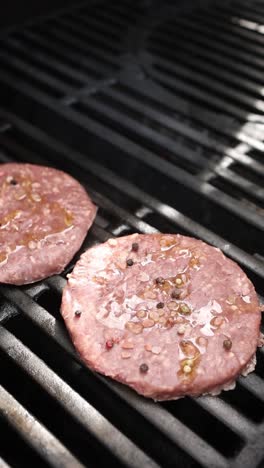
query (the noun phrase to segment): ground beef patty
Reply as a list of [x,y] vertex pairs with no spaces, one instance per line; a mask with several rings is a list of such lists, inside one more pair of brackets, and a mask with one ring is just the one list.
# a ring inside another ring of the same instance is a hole
[[80,247],[88,230],[92,223],[96,213],[96,209],[82,186],[73,178],[61,171],[52,168],[26,164],[9,163],[0,165],[0,282],[20,285],[33,282],[62,271]]
[[215,393],[221,389],[231,387],[236,377],[252,368],[260,332],[260,306],[253,286],[239,266],[225,257],[221,251],[198,240],[178,235],[151,234],[147,235],[134,234],[130,236],[112,239],[85,252],[69,276],[68,283],[63,293],[62,314],[77,349],[85,362],[90,368],[131,386],[139,393],[157,400],[174,399],[187,394],[194,396],[209,392]]

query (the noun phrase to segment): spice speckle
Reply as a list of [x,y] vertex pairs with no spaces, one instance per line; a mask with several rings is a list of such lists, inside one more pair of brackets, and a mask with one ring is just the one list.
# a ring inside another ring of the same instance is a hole
[[224,349],[229,350],[232,348],[232,341],[229,339],[227,339],[223,341],[223,345]]
[[187,365],[186,364],[183,368],[183,372],[186,374],[187,374],[191,373],[192,369],[191,366]]
[[155,279],[155,283],[161,285],[163,285],[165,282],[164,278],[160,277],[159,277]]
[[175,299],[179,299],[180,297],[181,291],[177,289],[174,289],[171,294],[171,297]]
[[12,178],[9,183],[11,184],[9,185],[14,185],[14,186],[18,184],[18,182],[14,179]]
[[181,285],[183,282],[181,278],[176,278],[176,281],[175,282],[177,285]]
[[130,249],[134,252],[138,252],[139,248],[139,244],[137,243],[132,243],[132,249]]
[[191,312],[190,308],[185,304],[180,304],[180,312],[185,315],[189,315]]
[[76,317],[80,317],[82,313],[81,310],[75,310],[75,315]]
[[111,340],[107,340],[105,344],[107,350],[108,348],[108,350],[112,349],[114,344],[113,340],[109,339]]
[[147,373],[149,369],[148,365],[146,363],[142,363],[139,368],[140,372],[143,373]]
[[129,266],[132,266],[134,262],[133,261],[132,259],[127,259],[126,263],[128,267]]
[[159,310],[160,309],[164,308],[164,303],[163,302],[159,302],[156,306]]

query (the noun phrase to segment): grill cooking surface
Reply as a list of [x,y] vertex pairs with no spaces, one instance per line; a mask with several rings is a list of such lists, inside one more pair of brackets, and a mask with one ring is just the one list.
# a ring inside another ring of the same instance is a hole
[[[264,275],[263,218],[264,200],[263,128],[264,8],[262,1],[233,0],[224,2],[143,2],[90,2],[11,33],[0,41],[0,91],[2,106],[0,114],[0,161],[25,161],[51,165],[68,171],[82,182],[100,209],[81,251],[112,236],[136,232],[176,232],[198,237],[218,247],[242,266],[261,295]],[[77,467],[81,466],[180,467],[262,467],[264,462],[264,394],[263,349],[257,352],[258,363],[254,373],[239,379],[236,390],[217,397],[187,398],[173,402],[155,404],[138,396],[127,388],[84,369],[72,347],[59,314],[61,294],[67,272],[73,268],[79,252],[64,274],[30,286],[17,288],[0,286],[0,399],[1,419],[0,466]]]

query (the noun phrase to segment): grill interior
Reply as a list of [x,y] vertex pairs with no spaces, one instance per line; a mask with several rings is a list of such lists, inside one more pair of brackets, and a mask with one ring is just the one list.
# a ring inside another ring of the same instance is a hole
[[81,466],[182,467],[262,467],[264,462],[264,393],[263,348],[257,352],[258,363],[255,372],[239,380],[236,389],[216,397],[188,398],[173,402],[155,404],[140,397],[128,389],[83,368],[65,331],[59,312],[61,293],[67,275],[83,250],[110,237],[137,232],[177,232],[200,238],[220,248],[243,268],[254,283],[261,300],[264,274],[263,219],[264,199],[263,128],[264,4],[258,0],[163,2],[154,1],[87,2],[59,14],[15,30],[3,37],[0,43],[0,161],[24,161],[51,165],[68,171],[82,182],[99,208],[96,220],[81,249],[63,274],[26,287],[0,286],[0,430],[2,435],[0,446],[0,466],[77,467]]

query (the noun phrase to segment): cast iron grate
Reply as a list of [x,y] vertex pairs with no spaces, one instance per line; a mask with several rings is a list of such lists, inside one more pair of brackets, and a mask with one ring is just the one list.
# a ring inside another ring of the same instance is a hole
[[[264,17],[264,7],[257,1],[236,0],[223,2],[179,2],[176,8],[173,2],[95,2],[12,33],[0,42],[0,79],[3,108],[0,113],[0,161],[25,161],[54,165],[70,172],[84,184],[100,209],[95,224],[88,235],[82,250],[111,236],[134,232],[175,231],[199,237],[221,248],[244,268],[261,295],[264,275],[263,260],[263,144],[262,73],[264,47],[261,27]],[[80,466],[110,466],[258,467],[263,463],[264,408],[263,351],[259,350],[257,370],[245,379],[240,377],[236,390],[214,398],[187,399],[155,405],[121,386],[83,369],[65,332],[59,312],[61,294],[66,273],[34,285],[20,288],[0,286],[0,355],[2,374],[0,381],[1,430],[7,436],[0,453],[10,466]],[[68,267],[70,271],[81,252]]]

